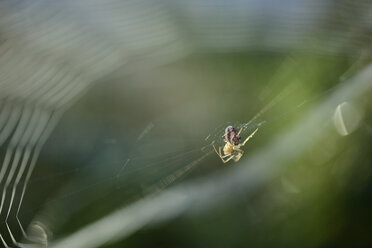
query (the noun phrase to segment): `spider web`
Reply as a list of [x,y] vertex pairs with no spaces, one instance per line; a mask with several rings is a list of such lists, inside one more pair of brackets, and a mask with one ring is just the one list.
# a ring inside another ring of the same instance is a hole
[[[35,243],[47,245],[50,240],[63,237],[120,207],[162,192],[168,188],[191,179],[229,168],[215,165],[219,158],[213,154],[212,145],[223,146],[223,131],[229,124],[243,129],[243,137],[248,136],[256,127],[260,129],[246,147],[245,158],[260,145],[260,137],[285,129],[281,124],[289,125],[310,106],[337,89],[338,84],[363,67],[370,42],[370,5],[369,1],[334,3],[330,1],[298,2],[294,8],[283,9],[267,1],[251,1],[246,5],[234,1],[228,4],[216,1],[206,3],[188,2],[161,3],[108,1],[66,1],[62,4],[45,1],[30,3],[26,1],[3,1],[0,5],[0,70],[1,82],[0,139],[2,164],[0,171],[1,198],[0,207],[1,224],[0,241],[4,247],[25,247]],[[202,112],[204,101],[193,104],[194,99],[177,93],[178,100],[163,92],[179,92],[185,91],[194,98],[214,99],[215,103],[195,117],[192,112]],[[302,67],[309,66],[311,75],[325,75],[322,65],[329,66],[331,76],[322,82],[329,82],[323,87],[314,82],[321,79],[304,76],[306,71]],[[193,65],[179,63],[174,67],[160,66],[195,53],[204,54],[211,62],[199,57],[189,59]],[[248,90],[243,82],[249,76],[273,72],[273,76],[253,79],[266,84],[250,83]],[[340,56],[317,67],[314,52],[331,57]],[[182,88],[153,81],[151,77],[164,79],[164,75]],[[262,55],[247,55],[247,61],[234,52],[263,51]],[[200,76],[199,85],[191,84],[193,72]],[[91,219],[92,206],[98,206],[102,210]],[[225,84],[231,84],[242,89],[229,91]],[[259,68],[266,67],[255,74],[248,68]],[[261,9],[262,17],[251,10],[255,8]],[[161,69],[154,74],[147,72],[155,67]],[[303,85],[307,84],[318,85],[317,90]]]
[[[252,119],[243,123],[224,123],[217,127],[203,139],[201,138],[203,144],[193,145],[191,149],[185,148],[179,151],[176,144],[171,142],[174,138],[174,134],[170,135],[171,139],[167,141],[164,137],[164,133],[167,128],[162,129],[162,126],[154,121],[145,126],[143,130],[138,132],[138,136],[131,140],[140,140],[128,148],[129,152],[122,158],[120,166],[114,170],[120,172],[116,175],[108,175],[107,182],[115,181],[115,187],[119,190],[121,199],[116,202],[116,204],[130,205],[131,202],[137,203],[144,199],[150,199],[155,195],[159,194],[176,185],[196,176],[205,175],[209,174],[203,174],[203,167],[208,167],[208,160],[218,161],[219,159],[212,149],[211,144],[223,144],[223,133],[226,126],[232,124],[238,127],[244,127],[243,136],[247,136],[258,126],[262,134],[264,132],[272,126],[281,121],[288,122],[285,120],[293,115],[306,110],[309,105],[318,103],[322,98],[327,96],[337,90],[339,86],[335,86],[314,95],[291,106],[286,112],[277,114],[276,116],[270,115],[270,119],[263,116],[273,110],[288,99],[290,95],[298,93],[295,87],[290,85],[277,96],[273,98],[268,104],[264,105]],[[153,151],[149,154],[150,149],[145,149],[145,146],[152,142],[160,140],[159,137],[164,138],[159,146],[168,148],[159,150],[168,152],[159,156],[153,156],[157,153]],[[70,189],[74,194],[79,194],[92,189],[95,184],[89,183],[87,188],[83,188],[83,192],[74,190],[78,187],[73,185]],[[215,168],[207,168],[208,173],[220,170],[228,170],[229,167],[224,167]],[[92,204],[97,198],[96,190],[93,199],[87,199],[85,205]],[[260,138],[255,137],[249,142],[251,149],[255,147],[255,140]],[[81,195],[74,199],[80,203],[84,202]],[[98,203],[101,204],[109,199],[102,197]],[[198,169],[198,173],[191,175],[186,175]],[[245,156],[250,157],[249,147]],[[108,187],[106,190],[112,192],[112,188]],[[171,148],[176,150],[173,152],[169,152]],[[148,153],[141,153],[144,149]],[[66,196],[66,191],[61,195]],[[55,212],[55,206],[51,207]],[[128,193],[129,189],[134,191]],[[137,149],[134,147],[142,147]]]
[[[109,200],[103,195],[109,193],[116,192],[121,195],[114,205],[127,204],[131,202],[160,192],[191,177],[203,175],[203,168],[208,160],[219,160],[211,145],[223,145],[223,136],[226,126],[231,124],[239,128],[243,128],[242,137],[248,136],[257,126],[260,132],[265,132],[265,128],[287,118],[292,114],[297,112],[308,104],[315,102],[321,97],[332,92],[334,88],[322,92],[310,98],[297,103],[285,112],[274,116],[270,115],[270,119],[263,117],[267,112],[271,111],[292,95],[298,93],[295,86],[289,85],[279,94],[262,107],[249,121],[242,123],[237,122],[233,123],[227,122],[218,126],[203,139],[202,135],[196,145],[186,146],[180,144],[174,136],[178,133],[163,135],[169,131],[168,127],[154,121],[145,125],[143,129],[139,129],[127,148],[121,148],[117,138],[109,138],[103,139],[111,150],[122,149],[120,156],[116,153],[106,155],[99,154],[104,158],[102,162],[89,163],[85,166],[79,166],[68,171],[62,171],[63,177],[70,173],[74,175],[75,179],[63,186],[54,198],[49,200],[38,210],[47,216],[55,216],[63,202],[74,202],[74,206],[62,206],[62,210],[68,207],[69,211],[65,211],[61,218],[54,219],[52,226],[64,226],[64,221],[93,204],[100,204]],[[49,223],[49,219],[42,216],[37,216],[39,223]],[[227,169],[220,166],[204,169],[209,173],[214,170]],[[250,142],[249,148],[254,150],[255,137]],[[82,177],[90,174],[94,177],[83,181]],[[196,173],[188,177],[187,175],[198,169]],[[106,161],[116,161],[111,165]],[[152,147],[161,147],[154,151]],[[42,180],[35,176],[35,181]],[[98,173],[106,173],[103,175],[94,175]],[[245,156],[250,156],[248,151]],[[103,154],[107,151],[99,151]],[[104,169],[98,168],[104,165]],[[279,75],[274,75],[275,79]]]
[[[103,194],[114,191],[119,192],[121,199],[114,206],[118,204],[127,204],[138,199],[161,191],[175,183],[181,182],[186,175],[202,165],[206,159],[214,159],[212,145],[223,145],[223,136],[225,127],[232,124],[238,128],[243,128],[242,137],[248,136],[257,126],[262,132],[266,126],[286,117],[308,103],[332,91],[328,90],[293,106],[285,113],[281,113],[270,120],[263,117],[267,112],[273,109],[292,94],[296,93],[295,86],[289,85],[280,94],[273,98],[247,122],[227,122],[218,126],[196,145],[188,147],[181,146],[173,136],[167,141],[164,136],[167,128],[155,122],[150,122],[132,138],[129,147],[122,150],[127,150],[119,159],[116,152],[110,159],[110,150],[122,149],[122,145],[118,144],[118,138],[101,138],[106,145],[111,148],[106,151],[100,151],[100,162],[87,162],[70,169],[62,169],[58,174],[50,173],[49,175],[40,177],[36,175],[30,183],[42,184],[46,183],[51,184],[54,180],[60,183],[71,177],[70,182],[61,186],[53,198],[40,205],[32,208],[25,212],[32,215],[38,212],[43,214],[34,216],[35,220],[29,229],[41,228],[42,232],[37,233],[35,237],[29,237],[24,230],[18,216],[26,188],[41,147],[55,124],[51,125],[36,145],[35,137],[30,139],[31,147],[37,146],[32,157],[27,148],[24,157],[26,162],[22,163],[11,191],[11,197],[7,209],[6,222],[13,207],[19,181],[25,170],[27,161],[31,158],[29,168],[18,205],[14,207],[17,222],[22,233],[29,241],[45,243],[50,239],[51,227],[57,230],[76,214],[85,209],[90,205],[105,200]],[[145,146],[158,139],[161,143],[151,145],[162,147],[158,152],[154,151],[149,154],[143,154],[141,150],[150,151]],[[3,192],[7,192],[10,181],[15,175],[16,166],[12,165]],[[25,147],[25,140],[31,135],[25,130],[22,140],[19,134],[15,136],[20,140],[20,148]],[[38,137],[49,121],[56,124],[56,120],[50,120],[41,118],[46,124],[39,126],[39,131],[34,133]],[[30,129],[35,128],[39,115],[34,115],[34,120],[31,119]],[[7,223],[7,228],[14,243],[21,244],[15,240],[12,230]],[[20,158],[15,152],[13,163],[17,163]],[[64,206],[64,202],[74,202],[74,206]],[[118,159],[118,163],[113,162],[110,169],[106,167],[111,165],[106,161],[114,161]],[[59,217],[51,221],[49,216],[56,216],[58,211]],[[31,112],[27,115],[23,115],[24,120],[30,118]],[[40,238],[41,233],[46,236],[46,241]],[[2,207],[7,194],[3,193]],[[59,209],[65,209],[69,209],[62,214]],[[91,173],[90,178],[82,179]],[[61,152],[60,146],[56,154]],[[98,168],[104,164],[104,169]],[[55,140],[62,139],[57,136]],[[7,167],[2,167],[5,172]],[[275,79],[279,75],[274,75]]]

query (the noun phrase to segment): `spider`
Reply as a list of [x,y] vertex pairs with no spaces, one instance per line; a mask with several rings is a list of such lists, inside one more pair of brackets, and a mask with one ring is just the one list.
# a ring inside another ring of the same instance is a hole
[[213,146],[214,150],[224,163],[226,163],[232,159],[236,162],[238,162],[243,155],[244,151],[239,148],[243,146],[244,146],[249,139],[253,137],[253,135],[258,131],[258,127],[246,138],[244,142],[240,144],[241,137],[240,134],[242,130],[242,128],[238,131],[237,129],[232,126],[228,126],[225,130],[224,138],[226,143],[223,149],[223,154],[225,155],[222,155],[221,147],[219,147],[219,153],[217,150],[213,144]]

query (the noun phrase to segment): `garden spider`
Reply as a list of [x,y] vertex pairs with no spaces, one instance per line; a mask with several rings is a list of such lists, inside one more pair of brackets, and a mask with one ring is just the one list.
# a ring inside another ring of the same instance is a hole
[[[223,156],[221,151],[221,147],[219,147],[219,153],[213,144],[213,147],[215,151],[219,156],[223,162],[224,163],[226,163],[232,159],[236,162],[238,162],[243,155],[244,151],[239,148],[243,146],[244,146],[249,139],[253,137],[253,135],[258,131],[258,127],[248,136],[244,142],[240,144],[241,137],[240,134],[242,130],[242,128],[241,128],[238,133],[237,129],[232,126],[228,126],[225,130],[224,138],[226,143],[223,149]],[[224,158],[228,158],[225,161]]]

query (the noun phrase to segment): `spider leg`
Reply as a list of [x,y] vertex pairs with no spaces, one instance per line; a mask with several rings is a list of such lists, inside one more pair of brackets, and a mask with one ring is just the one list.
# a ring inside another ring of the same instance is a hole
[[[219,153],[213,144],[213,147],[218,156],[220,157],[223,163],[226,163],[234,157],[235,156],[231,154],[223,155],[222,156],[221,147],[219,147]],[[225,157],[229,157],[227,156],[231,156],[225,160],[224,159]]]
[[213,146],[214,150],[216,153],[216,154],[220,156],[220,155],[217,151],[214,145]]
[[230,156],[230,154],[224,155],[222,155],[221,148],[220,146],[219,149],[219,153],[213,144],[213,147],[215,151],[217,154],[217,156],[218,154],[221,159],[222,159],[228,156]]
[[243,155],[242,151],[243,152],[242,150],[241,154],[240,152],[238,156],[237,154],[237,157],[234,157],[234,161],[237,162],[240,160]]
[[237,147],[234,147],[234,151],[235,151],[242,154],[245,152]]
[[[223,158],[223,155],[221,154],[223,154],[221,149],[223,148],[219,147],[219,153],[221,158]],[[226,156],[225,155],[225,157],[226,157]]]
[[241,128],[238,133],[237,135],[238,137],[241,133],[243,128]]
[[230,156],[232,154],[221,155],[223,154],[221,149],[223,148],[221,147],[219,147],[219,155],[222,159],[223,158]]
[[230,155],[230,154],[227,156],[231,156],[225,160],[222,158],[220,159],[224,162],[222,163],[226,163],[235,157],[233,156],[235,155]]
[[244,152],[243,150],[239,149],[239,147],[235,146],[234,147],[234,155],[235,153],[233,160],[236,162],[238,162],[242,156],[243,156]]
[[240,146],[240,147],[245,145],[248,140],[254,136],[254,135],[258,130],[258,128],[256,128],[246,139]]

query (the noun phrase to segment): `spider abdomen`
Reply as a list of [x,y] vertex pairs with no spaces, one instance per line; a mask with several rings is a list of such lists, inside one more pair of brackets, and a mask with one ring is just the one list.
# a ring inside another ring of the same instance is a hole
[[236,128],[232,126],[228,126],[225,130],[225,138],[226,142],[231,143],[233,145],[238,145],[240,143],[241,137],[239,132]]

